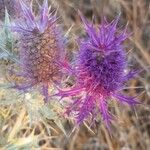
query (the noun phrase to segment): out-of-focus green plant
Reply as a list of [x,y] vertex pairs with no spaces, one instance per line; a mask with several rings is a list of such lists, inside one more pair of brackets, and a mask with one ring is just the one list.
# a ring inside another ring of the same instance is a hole
[[10,25],[10,23],[9,15],[6,8],[5,13],[5,20],[3,24],[2,25],[2,29],[0,31],[0,59],[10,60],[10,59],[16,62],[18,62],[17,57],[15,54],[14,50],[15,48],[15,43],[16,41],[14,37],[16,37],[12,34],[11,30]]
[[[63,112],[62,113],[63,110],[61,105],[58,101],[53,99],[52,101],[46,104],[44,104],[42,99],[36,91],[32,91],[31,93],[22,94],[10,89],[11,90],[5,89],[0,89],[0,107],[1,105],[0,114],[0,132],[2,136],[0,136],[1,141],[0,143],[0,147],[6,145],[3,149],[8,149],[12,150],[13,148],[17,150],[22,149],[30,149],[37,146],[39,141],[40,141],[40,135],[44,132],[48,133],[50,137],[52,131],[58,134],[58,127],[66,136],[66,132],[63,126],[63,121],[61,117],[60,116]],[[17,135],[25,128],[32,128],[34,131],[34,127],[39,123],[43,125],[43,128],[39,136],[36,136],[37,133],[27,136],[23,138]],[[15,116],[16,121],[13,124],[13,126],[7,122],[11,122],[12,116]],[[10,97],[10,93],[12,93],[11,95]],[[52,124],[50,123],[52,120]],[[56,125],[55,127],[52,125]]]

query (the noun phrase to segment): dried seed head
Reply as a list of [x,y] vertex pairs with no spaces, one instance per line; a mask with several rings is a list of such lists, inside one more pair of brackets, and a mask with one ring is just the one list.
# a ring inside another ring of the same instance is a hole
[[41,6],[40,15],[35,17],[32,11],[31,7],[28,7],[21,1],[22,14],[24,14],[24,21],[19,22],[15,25],[13,27],[14,31],[16,31],[19,33],[20,47],[20,59],[22,72],[22,76],[26,79],[26,81],[25,85],[22,85],[18,86],[18,89],[27,89],[32,86],[36,84],[41,85],[42,83],[42,93],[45,97],[47,101],[48,97],[48,89],[49,85],[53,85],[58,84],[61,82],[62,74],[62,69],[60,65],[61,64],[63,64],[65,54],[64,51],[64,40],[62,36],[61,32],[57,24],[56,25],[57,18],[55,15],[49,14],[49,9],[48,5],[47,0],[45,0],[42,7]]

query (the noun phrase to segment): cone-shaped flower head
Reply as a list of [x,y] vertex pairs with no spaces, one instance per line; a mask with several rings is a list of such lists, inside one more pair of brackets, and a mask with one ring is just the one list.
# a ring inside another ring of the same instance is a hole
[[64,49],[64,40],[62,36],[61,32],[56,23],[57,19],[56,14],[52,15],[55,12],[49,13],[50,9],[48,6],[47,0],[45,0],[43,4],[40,9],[40,13],[39,16],[34,16],[33,12],[31,7],[27,7],[22,1],[20,3],[24,19],[17,23],[13,26],[13,30],[19,33],[20,49],[20,64],[22,70],[21,74],[25,79],[25,83],[20,85],[16,85],[17,89],[25,90],[34,86],[38,84],[42,85],[42,91],[44,95],[46,100],[48,99],[48,89],[49,85],[59,84],[61,82],[62,74],[61,69],[62,69],[60,65],[64,64],[63,63],[64,57],[65,56]]
[[[0,0],[0,20],[4,20],[5,14],[5,7],[7,9],[9,14],[10,14],[11,18],[16,18],[22,15],[20,14],[19,10],[20,10],[19,0]],[[29,3],[29,2],[32,0],[24,0],[24,3],[25,1],[28,5]]]
[[79,124],[83,122],[86,118],[92,115],[93,120],[96,116],[98,110],[101,113],[104,121],[108,127],[110,122],[113,117],[108,110],[108,103],[112,98],[117,100],[123,103],[127,103],[132,106],[139,103],[132,97],[125,96],[119,92],[123,87],[126,80],[133,76],[133,73],[125,73],[127,65],[126,58],[126,54],[124,49],[123,42],[130,35],[126,33],[126,29],[121,32],[117,27],[119,16],[109,24],[106,19],[103,19],[102,23],[97,29],[92,26],[94,25],[90,23],[81,15],[87,35],[86,39],[79,41],[79,53],[76,62],[75,70],[76,74],[76,86],[69,90],[60,90],[57,95],[64,97],[69,96],[77,96],[78,94],[78,99],[75,99],[73,103],[68,109],[67,112],[69,113],[70,111],[77,115],[77,123]]

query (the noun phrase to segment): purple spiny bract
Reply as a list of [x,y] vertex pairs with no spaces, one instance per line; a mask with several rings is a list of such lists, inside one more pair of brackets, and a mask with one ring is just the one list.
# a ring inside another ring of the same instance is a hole
[[[20,8],[19,3],[18,5],[19,1],[20,0],[0,0],[0,20],[3,20],[5,16],[5,7],[7,9],[9,14],[10,14],[11,18],[14,18],[12,19],[19,17],[20,17],[20,13],[18,13],[18,12]],[[24,2],[26,2],[28,4],[30,4],[28,3],[32,0],[24,0]]]
[[120,92],[124,85],[124,82],[135,74],[131,72],[127,74],[125,72],[127,66],[126,55],[123,44],[122,44],[124,40],[128,38],[129,34],[126,33],[126,29],[121,32],[117,27],[119,16],[109,24],[105,18],[104,18],[101,25],[96,30],[91,23],[90,23],[81,15],[82,20],[87,33],[86,39],[79,41],[79,53],[76,62],[75,70],[76,74],[76,85],[72,89],[68,90],[59,90],[57,95],[62,97],[74,96],[78,96],[67,110],[68,115],[71,112],[76,115],[77,123],[78,124],[82,123],[88,116],[92,115],[92,120],[95,119],[99,111],[102,115],[103,118],[108,128],[110,123],[114,116],[109,112],[108,108],[108,104],[111,99],[116,99],[122,103],[126,103],[132,106],[140,103],[133,97],[125,96]]
[[50,8],[49,9],[48,4],[47,0],[45,0],[43,4],[40,9],[40,13],[39,16],[34,16],[31,5],[29,8],[22,0],[20,3],[23,16],[23,19],[18,22],[14,25],[12,27],[13,30],[19,34],[19,40],[20,44],[19,45],[20,61],[21,73],[18,74],[25,79],[22,80],[25,82],[18,84],[15,85],[15,88],[26,91],[36,85],[41,85],[42,87],[42,93],[45,97],[46,102],[47,101],[49,96],[48,91],[49,86],[56,85],[60,83],[61,82],[62,74],[62,67],[65,62],[64,40],[60,31],[57,24],[56,25],[57,18],[55,14],[53,15],[54,12],[50,13],[49,14]]

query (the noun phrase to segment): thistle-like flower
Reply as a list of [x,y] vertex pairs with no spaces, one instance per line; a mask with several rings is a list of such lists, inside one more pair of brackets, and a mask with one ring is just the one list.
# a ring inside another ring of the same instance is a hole
[[31,88],[36,85],[38,85],[42,86],[42,93],[45,97],[46,102],[48,100],[49,96],[48,90],[49,86],[56,85],[60,84],[62,76],[62,66],[65,66],[65,60],[64,39],[58,26],[56,23],[58,18],[56,17],[56,13],[53,12],[49,13],[50,9],[48,6],[48,4],[47,0],[44,0],[43,4],[40,9],[40,13],[39,16],[35,16],[32,11],[32,7],[29,7],[22,2],[24,1],[20,1],[21,8],[23,16],[23,19],[19,22],[15,23],[15,25],[12,25],[12,29],[19,34],[20,48],[19,47],[20,61],[21,73],[18,75],[24,78],[24,82],[19,84],[16,84],[15,87],[16,88],[20,90],[25,90],[25,91]]
[[101,25],[96,30],[93,25],[93,24],[89,22],[81,15],[81,18],[83,22],[87,35],[86,39],[79,41],[79,52],[75,64],[76,80],[76,84],[71,89],[61,90],[55,95],[65,97],[74,97],[73,103],[67,109],[67,113],[76,115],[77,123],[78,124],[82,123],[87,117],[92,116],[92,119],[95,119],[99,111],[102,115],[102,117],[108,128],[110,123],[113,118],[114,118],[108,109],[108,104],[113,98],[122,103],[126,103],[132,106],[140,103],[133,97],[129,97],[122,94],[121,91],[123,88],[125,82],[132,77],[133,77],[135,72],[126,73],[127,65],[125,47],[124,49],[123,43],[129,36],[131,34],[127,34],[126,28],[121,32],[117,27],[119,16],[109,24],[105,18],[104,18]]

